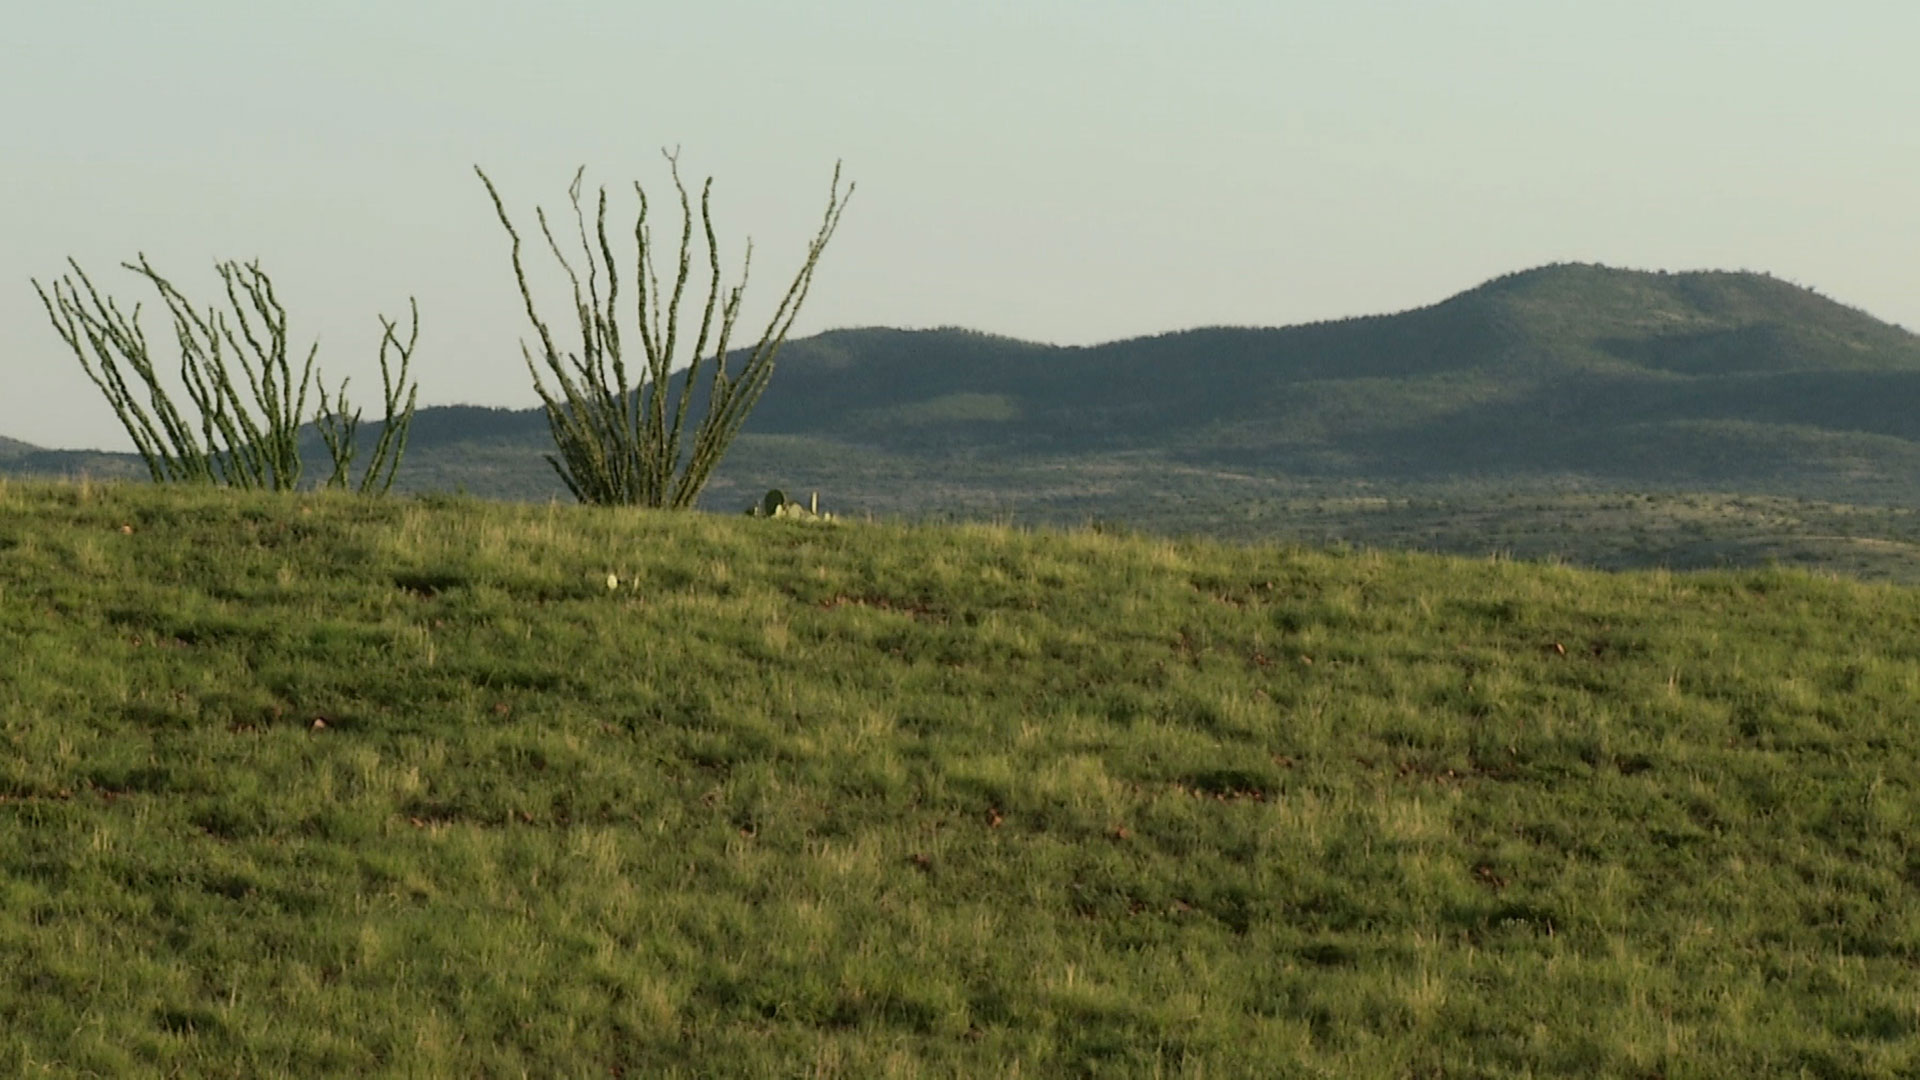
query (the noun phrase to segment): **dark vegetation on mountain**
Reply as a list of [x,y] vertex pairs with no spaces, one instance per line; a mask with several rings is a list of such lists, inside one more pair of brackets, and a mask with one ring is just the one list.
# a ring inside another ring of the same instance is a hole
[[[1208,327],[1087,347],[1055,347],[966,330],[845,329],[788,343],[769,392],[711,487],[706,506],[733,509],[771,486],[819,490],[838,510],[914,516],[1010,516],[1031,521],[1111,520],[1162,531],[1305,538],[1278,508],[1365,494],[1473,505],[1516,495],[1554,499],[1608,493],[1748,495],[1894,508],[1920,502],[1920,337],[1791,283],[1751,272],[1658,273],[1561,264],[1505,276],[1425,309],[1278,329]],[[541,456],[552,447],[540,412],[463,406],[420,410],[399,486],[543,500],[564,492]],[[1331,538],[1511,550],[1513,537],[1410,537],[1411,518],[1371,512],[1329,529]],[[1674,549],[1654,546],[1642,558],[1673,563]],[[23,470],[0,449],[0,469]]]

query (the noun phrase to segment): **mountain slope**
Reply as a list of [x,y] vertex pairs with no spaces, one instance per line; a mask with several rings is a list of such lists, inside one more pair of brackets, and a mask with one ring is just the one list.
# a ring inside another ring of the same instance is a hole
[[[1920,387],[1920,338],[1786,283],[1752,274],[1651,274],[1572,265],[1510,275],[1431,307],[1406,313],[1281,329],[1210,328],[1083,348],[1051,349],[958,332],[846,331],[793,343],[749,431],[815,436],[906,450],[934,445],[1006,453],[1159,449],[1189,460],[1352,475],[1554,468],[1606,472],[1607,444],[1639,445],[1649,425],[1680,425],[1664,434],[1705,452],[1719,435],[1699,433],[1696,421],[1735,421],[1809,427],[1831,433],[1920,438],[1920,418],[1897,403]],[[1689,456],[1668,453],[1661,468],[1691,469]]]

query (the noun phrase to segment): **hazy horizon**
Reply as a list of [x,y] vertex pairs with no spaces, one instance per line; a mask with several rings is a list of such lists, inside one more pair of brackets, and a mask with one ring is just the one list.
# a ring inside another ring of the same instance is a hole
[[122,1],[22,10],[0,52],[0,97],[10,115],[0,298],[0,435],[52,447],[129,447],[110,410],[49,326],[28,279],[57,279],[72,255],[115,297],[147,302],[149,337],[166,340],[152,301],[117,264],[143,252],[203,304],[217,293],[216,258],[258,259],[274,277],[300,345],[318,336],[329,379],[350,375],[363,405],[377,392],[377,312],[397,316],[418,295],[423,321],[417,369],[423,404],[536,405],[518,347],[526,331],[501,231],[471,166],[486,167],[527,235],[535,203],[560,211],[575,167],[613,190],[615,234],[631,227],[631,179],[660,201],[668,180],[658,149],[676,144],[692,181],[710,175],[729,274],[751,235],[755,267],[744,328],[758,329],[816,227],[836,159],[858,188],[795,335],[848,326],[957,326],[1058,344],[1085,344],[1207,325],[1276,326],[1422,307],[1506,273],[1555,262],[1767,272],[1899,325],[1920,326],[1920,143],[1909,134],[1920,86],[1906,74],[1920,9],[1881,0],[1821,6],[1715,0],[1545,6],[1512,0],[1468,0],[1441,11],[1388,2],[1116,4],[1071,0],[909,6],[838,0],[800,7],[740,0],[692,6],[572,1],[512,12],[430,0],[399,6],[356,0],[291,13],[228,0],[186,0],[165,10]]

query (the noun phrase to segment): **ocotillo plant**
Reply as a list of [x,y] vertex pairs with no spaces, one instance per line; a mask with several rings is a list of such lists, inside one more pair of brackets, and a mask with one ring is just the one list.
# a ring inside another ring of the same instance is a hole
[[[417,341],[419,325],[417,302],[410,298],[411,324],[409,339],[402,346],[395,322],[381,315],[382,333],[379,351],[386,419],[356,490],[361,494],[383,494],[391,488],[409,433],[417,396],[417,382],[410,387],[406,385],[407,368]],[[343,379],[337,395],[330,399],[323,384],[319,389],[320,401],[315,423],[334,464],[326,486],[341,489],[350,485],[351,463],[357,452],[357,434],[362,412],[349,406],[346,393],[349,380]],[[388,358],[390,347],[399,357],[398,379],[393,378]],[[407,395],[403,408],[397,413],[403,388]]]
[[[738,285],[726,289],[711,211],[712,177],[702,185],[699,217],[708,271],[707,295],[687,371],[676,399],[669,405],[670,381],[680,337],[682,304],[693,269],[695,218],[674,152],[665,152],[682,214],[677,276],[665,297],[655,266],[647,193],[636,181],[639,208],[636,224],[635,312],[647,371],[638,387],[631,383],[623,352],[617,305],[621,282],[607,230],[608,192],[600,188],[594,230],[590,237],[581,200],[582,168],[569,188],[585,279],[555,237],[543,208],[535,211],[543,236],[570,281],[581,340],[579,352],[561,352],[552,329],[536,310],[521,257],[521,240],[490,177],[475,167],[512,242],[512,264],[528,318],[539,337],[541,362],[558,386],[550,390],[526,342],[522,353],[543,403],[558,454],[546,458],[580,502],[680,509],[691,506],[767,385],[777,355],[806,297],[817,265],[854,188],[840,192],[840,168],[836,163],[824,217],[790,286],[759,339],[736,371],[729,371],[728,351],[750,268],[752,249],[749,241]],[[681,451],[685,421],[712,341],[711,369],[704,414],[693,429],[690,449]]]
[[[203,314],[141,255],[138,264],[122,264],[154,285],[170,313],[181,358],[179,370],[194,416],[182,411],[162,380],[139,320],[140,304],[125,312],[113,298],[102,295],[76,261],[68,259],[72,273],[53,283],[51,292],[36,279],[32,282],[54,327],[109,402],[157,482],[215,483],[244,488],[292,489],[300,478],[299,431],[316,374],[317,341],[308,351],[296,378],[288,350],[286,313],[267,274],[256,263],[218,262],[229,306],[209,306]],[[417,304],[409,340],[402,346],[395,325],[384,318],[380,357],[387,404],[387,424],[358,490],[383,492],[390,486],[412,417],[416,387],[406,387],[407,370],[418,332]],[[330,399],[322,385],[315,423],[334,458],[330,486],[347,485],[359,412],[349,412],[344,381],[337,397]],[[390,376],[389,346],[399,354],[398,380]],[[407,392],[404,411],[395,415],[403,389]],[[140,389],[138,395],[128,379],[129,370]]]

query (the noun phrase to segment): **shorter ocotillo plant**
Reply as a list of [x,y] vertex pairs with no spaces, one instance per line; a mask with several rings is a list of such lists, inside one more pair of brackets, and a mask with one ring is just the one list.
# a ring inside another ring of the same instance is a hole
[[[372,451],[371,458],[356,488],[359,494],[384,493],[390,489],[408,438],[419,386],[406,384],[407,369],[417,341],[419,325],[417,302],[410,298],[411,321],[409,338],[404,345],[398,340],[396,323],[381,315],[382,333],[379,350],[386,418]],[[315,423],[334,465],[326,486],[341,489],[350,485],[351,463],[357,452],[357,434],[362,412],[348,404],[347,392],[348,379],[343,379],[337,395],[330,399],[323,384],[319,389],[319,409]],[[390,347],[399,357],[398,378],[394,377],[388,360]],[[402,408],[399,395],[404,388],[407,396]]]
[[[739,313],[752,253],[750,242],[738,285],[723,287],[719,252],[710,210],[711,178],[702,187],[699,215],[709,279],[699,329],[677,398],[669,408],[670,380],[680,336],[680,314],[694,259],[694,214],[673,152],[665,152],[682,214],[677,276],[665,297],[655,267],[646,191],[635,182],[640,207],[636,224],[635,308],[646,370],[637,387],[628,379],[618,315],[620,280],[607,230],[607,192],[600,189],[594,233],[590,236],[581,202],[582,168],[569,189],[586,280],[556,240],[543,209],[536,212],[541,232],[570,282],[581,339],[580,351],[563,353],[550,327],[536,311],[521,257],[521,241],[490,178],[476,166],[512,244],[512,263],[526,312],[540,342],[541,361],[558,385],[551,391],[525,342],[522,353],[543,403],[558,454],[546,458],[580,502],[678,509],[691,507],[768,383],[776,357],[808,293],[815,269],[854,187],[840,192],[840,169],[836,164],[824,218],[784,298],[739,370],[728,371],[728,347]],[[682,433],[709,343],[714,342],[704,414],[693,429],[690,449],[682,451]]]
[[[140,304],[125,312],[113,298],[103,295],[75,260],[67,260],[72,273],[53,283],[50,291],[35,278],[32,283],[54,327],[109,402],[157,482],[215,483],[244,488],[293,489],[301,476],[299,436],[308,394],[316,382],[317,342],[310,347],[296,377],[288,350],[286,313],[267,274],[255,263],[217,263],[229,306],[209,306],[203,314],[141,255],[138,264],[122,264],[154,285],[170,313],[181,358],[179,370],[194,416],[182,411],[165,386],[139,321]],[[417,386],[407,387],[407,372],[419,329],[416,303],[409,338],[402,345],[394,323],[384,318],[380,357],[387,410],[386,425],[357,489],[363,493],[390,489],[413,413]],[[347,403],[345,381],[332,399],[321,384],[315,423],[334,460],[329,486],[347,486],[360,414]],[[397,378],[388,362],[390,347],[399,355]]]

